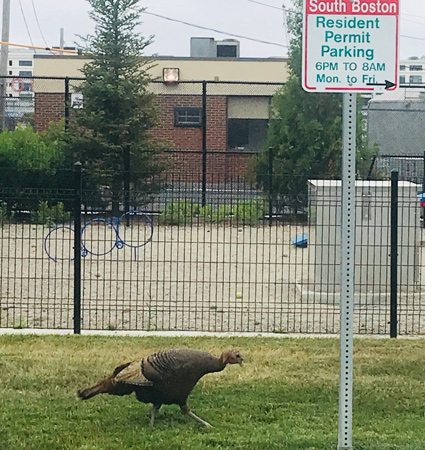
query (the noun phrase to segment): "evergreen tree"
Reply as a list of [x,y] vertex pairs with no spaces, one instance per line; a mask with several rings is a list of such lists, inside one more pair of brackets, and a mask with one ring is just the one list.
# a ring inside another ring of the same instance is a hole
[[154,95],[149,91],[148,86],[151,80],[148,71],[153,62],[142,54],[151,41],[151,38],[146,39],[134,29],[140,24],[139,18],[142,10],[138,6],[139,0],[87,0],[92,7],[90,15],[96,24],[95,33],[84,38],[84,49],[90,56],[90,60],[82,69],[85,79],[81,86],[83,97],[83,108],[75,111],[75,120],[71,120],[69,134],[71,144],[84,166],[93,170],[98,174],[99,183],[111,186],[114,198],[114,212],[117,212],[118,193],[130,185],[136,189],[148,189],[146,182],[163,169],[163,159],[159,157],[159,149],[150,136],[148,131],[156,124],[157,114],[153,103]]
[[[289,79],[273,98],[271,116],[266,147],[252,163],[251,167],[258,184],[265,190],[269,192],[270,176],[269,148],[272,148],[273,166],[272,194],[283,203],[281,207],[288,206],[295,210],[307,204],[307,180],[338,178],[340,173],[342,154],[342,94],[308,93],[303,90],[301,82],[302,58],[302,0],[293,0],[294,8],[288,14],[288,27],[292,36],[289,52]],[[357,122],[357,168],[360,176],[366,176],[373,150],[368,147],[359,103]]]

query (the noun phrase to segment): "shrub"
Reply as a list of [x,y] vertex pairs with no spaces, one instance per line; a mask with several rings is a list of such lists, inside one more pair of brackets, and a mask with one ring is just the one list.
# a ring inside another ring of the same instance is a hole
[[212,222],[213,220],[213,210],[212,205],[205,205],[205,206],[200,208],[199,213],[199,218],[205,221],[206,222]]
[[237,220],[242,222],[245,224],[253,225],[257,224],[264,215],[265,211],[264,202],[261,200],[248,200],[237,204],[234,210],[235,215]]
[[[3,166],[12,169],[22,171],[35,170],[33,171],[43,170],[47,173],[53,174],[61,165],[65,159],[64,150],[65,146],[64,137],[58,132],[60,125],[51,124],[50,130],[42,133],[35,132],[30,126],[23,127],[19,126],[13,131],[6,130],[0,134],[0,160]],[[13,180],[16,181],[16,173]],[[25,182],[23,178],[20,182]]]
[[[73,177],[69,175],[72,168],[71,162],[72,158],[68,151],[63,130],[63,123],[51,124],[48,131],[36,132],[29,126],[19,126],[13,131],[5,131],[0,134],[0,165],[1,171],[0,188],[13,189],[15,193],[13,206],[14,210],[35,210],[38,206],[38,201],[33,194],[33,189],[44,189],[48,188],[51,192],[51,201],[55,202],[62,199],[54,197],[59,195],[59,189],[68,189],[72,187]],[[0,198],[1,202],[5,198]]]
[[70,212],[66,211],[62,202],[59,202],[55,205],[49,206],[48,201],[40,201],[39,204],[38,210],[31,213],[31,219],[33,223],[41,224],[46,225],[50,227],[56,224],[61,224],[67,221],[70,217]]
[[199,204],[193,202],[193,200],[180,200],[174,201],[169,199],[166,203],[164,211],[160,214],[159,220],[160,224],[173,225],[192,223],[193,217],[197,214],[199,214],[200,208]]
[[233,217],[234,213],[234,207],[231,205],[221,205],[214,211],[212,217],[213,217],[213,221],[217,223],[221,223],[231,219]]
[[258,199],[254,199],[238,203],[235,205],[225,204],[215,208],[211,205],[205,205],[203,208],[200,204],[192,202],[194,200],[179,200],[175,201],[171,200],[167,201],[165,208],[159,219],[159,223],[169,225],[192,224],[195,217],[206,223],[219,223],[236,220],[238,222],[249,225],[257,225],[264,215],[265,209],[263,200]]
[[0,226],[3,226],[3,224],[10,222],[14,215],[14,213],[13,211],[9,211],[8,206],[6,202],[1,202],[0,205]]

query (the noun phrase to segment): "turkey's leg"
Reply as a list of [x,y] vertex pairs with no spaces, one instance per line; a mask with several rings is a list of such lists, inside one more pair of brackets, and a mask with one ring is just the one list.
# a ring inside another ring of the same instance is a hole
[[153,426],[154,426],[155,416],[157,412],[158,412],[161,407],[161,405],[156,405],[152,404],[150,412],[151,412],[151,418],[150,425]]
[[188,406],[186,405],[182,405],[181,408],[182,413],[191,417],[206,427],[212,427],[212,425],[202,419],[192,412]]

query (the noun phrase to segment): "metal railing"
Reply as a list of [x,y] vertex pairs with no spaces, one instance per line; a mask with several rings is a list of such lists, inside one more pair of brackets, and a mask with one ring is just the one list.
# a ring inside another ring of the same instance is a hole
[[[233,179],[221,173],[210,174],[203,205],[202,176],[190,181],[170,173],[163,175],[157,191],[130,193],[130,210],[138,212],[121,220],[112,209],[117,196],[107,188],[90,188],[88,173],[77,170],[73,173],[60,173],[60,177],[74,178],[74,185],[64,189],[0,187],[1,282],[0,327],[51,328],[82,330],[167,330],[269,333],[338,333],[339,325],[341,184],[337,181],[308,180],[308,203],[302,212],[285,207],[283,199],[270,205],[270,196],[239,176]],[[357,181],[357,208],[354,332],[358,334],[418,335],[425,333],[424,259],[422,230],[419,219],[421,207],[416,194],[423,189],[420,184],[396,180],[393,172],[393,180]],[[124,214],[126,192],[119,192],[120,215]],[[147,232],[153,228],[153,234],[147,239]]]

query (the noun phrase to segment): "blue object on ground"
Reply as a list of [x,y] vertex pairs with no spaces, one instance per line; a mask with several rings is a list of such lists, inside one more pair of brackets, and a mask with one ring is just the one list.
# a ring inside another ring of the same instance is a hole
[[308,243],[308,235],[307,233],[303,233],[305,234],[298,235],[291,239],[292,243],[297,247],[306,248]]

